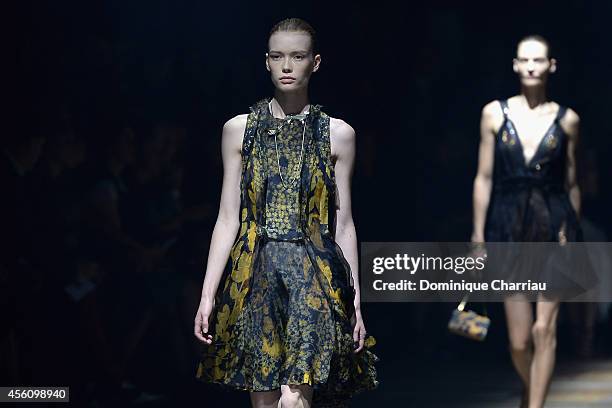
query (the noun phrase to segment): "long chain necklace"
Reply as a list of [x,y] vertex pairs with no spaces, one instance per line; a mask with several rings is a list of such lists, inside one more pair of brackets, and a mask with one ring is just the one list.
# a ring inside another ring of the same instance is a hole
[[[282,122],[274,132],[275,149],[276,153],[277,162],[278,170],[281,181],[281,183],[287,187],[291,187],[300,178],[299,176],[293,179],[290,179],[290,184],[286,183],[283,177],[280,164],[280,157],[278,149],[277,139],[277,135],[278,131],[282,128]],[[298,164],[298,168],[301,174],[302,161],[304,150],[305,133],[306,127],[306,122],[303,118],[299,118],[303,125],[302,139],[300,155],[300,159]],[[271,114],[274,118],[272,111],[271,104],[271,100],[268,105]],[[290,117],[289,122],[292,120]]]

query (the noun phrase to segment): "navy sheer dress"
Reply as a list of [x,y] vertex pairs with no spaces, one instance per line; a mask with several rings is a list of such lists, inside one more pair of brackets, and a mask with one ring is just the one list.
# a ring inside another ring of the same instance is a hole
[[[582,241],[582,234],[577,215],[571,204],[566,184],[568,137],[560,123],[567,109],[560,106],[557,115],[543,136],[532,158],[526,162],[520,137],[508,114],[508,104],[505,100],[499,102],[505,118],[495,137],[493,186],[485,224],[485,242],[558,242],[562,231],[568,242]],[[524,282],[530,279],[548,283],[551,292],[563,295],[582,293],[594,283],[592,270],[582,263],[582,256],[575,257],[575,246],[568,250],[556,250],[560,245],[551,246],[533,245],[508,245],[497,247],[502,249],[503,257],[499,258],[493,276],[511,281]],[[548,248],[556,249],[552,253]]]

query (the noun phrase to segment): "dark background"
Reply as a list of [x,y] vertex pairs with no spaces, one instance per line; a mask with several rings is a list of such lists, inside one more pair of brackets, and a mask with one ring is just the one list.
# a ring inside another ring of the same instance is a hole
[[[220,136],[223,123],[261,98],[272,96],[273,88],[263,62],[270,26],[285,17],[302,17],[317,29],[322,67],[311,79],[311,101],[352,125],[357,132],[358,154],[353,183],[353,208],[359,241],[468,241],[471,233],[471,193],[477,162],[480,111],[487,102],[517,94],[519,84],[510,66],[518,39],[528,34],[541,34],[550,40],[559,68],[549,84],[551,98],[576,110],[581,118],[581,144],[578,158],[584,216],[599,241],[609,235],[612,225],[606,209],[612,205],[609,180],[612,131],[607,100],[612,91],[610,49],[612,4],[598,1],[482,2],[431,1],[399,5],[393,2],[288,2],[114,1],[22,2],[11,10],[5,100],[9,104],[5,140],[44,133],[47,146],[34,168],[16,184],[20,187],[39,185],[51,146],[82,142],[88,150],[79,165],[62,173],[71,181],[62,185],[73,203],[87,207],[101,181],[99,153],[113,143],[125,126],[133,129],[135,161],[127,165],[122,177],[128,186],[127,207],[136,213],[145,194],[130,196],[130,181],[137,178],[139,164],[147,163],[148,146],[162,155],[165,142],[154,143],[156,136],[177,142],[177,152],[155,176],[146,191],[176,193],[160,180],[180,167],[183,173],[177,214],[189,207],[200,208],[200,216],[185,222],[172,232],[179,243],[161,261],[167,274],[142,297],[125,295],[119,310],[131,310],[127,328],[146,321],[143,337],[133,348],[129,377],[138,387],[196,400],[220,398],[218,391],[191,383],[196,357],[190,336],[211,233],[216,215],[221,184]],[[80,235],[82,242],[65,253],[57,263],[41,261],[61,232],[50,223],[56,187],[44,190],[28,187],[3,214],[19,208],[27,220],[43,218],[18,228],[22,237],[39,235],[44,224],[44,237],[24,250],[39,289],[20,288],[19,298],[32,309],[13,318],[25,327],[32,317],[55,335],[53,341],[40,340],[25,328],[8,335],[3,347],[20,349],[4,355],[24,355],[17,373],[21,384],[72,384],[88,400],[102,397],[95,387],[109,380],[99,363],[108,360],[95,342],[101,332],[120,339],[125,332],[108,311],[117,287],[141,290],[145,274],[129,278],[130,286],[116,283],[130,273],[132,257],[120,266],[88,232]],[[508,364],[502,314],[488,343],[479,348],[446,336],[444,325],[452,305],[365,304],[367,330],[377,336],[381,381],[417,374],[407,363],[404,371],[389,362],[399,356],[432,356],[478,352],[484,359],[495,354],[502,364]],[[70,301],[61,290],[85,264],[103,271],[100,285],[82,301]],[[125,218],[124,230],[148,248],[159,243],[147,242],[146,228]],[[185,350],[184,364],[178,364],[169,345]],[[571,330],[566,329],[568,341],[560,340],[561,351],[571,354]],[[99,294],[94,320],[88,300]],[[142,304],[152,305],[148,321]],[[157,319],[158,307],[164,308],[165,319]],[[84,321],[101,320],[87,330]],[[179,305],[167,308],[168,297]],[[183,331],[177,339],[167,331]],[[599,339],[607,329],[605,324],[597,333]],[[35,357],[46,364],[32,364]]]

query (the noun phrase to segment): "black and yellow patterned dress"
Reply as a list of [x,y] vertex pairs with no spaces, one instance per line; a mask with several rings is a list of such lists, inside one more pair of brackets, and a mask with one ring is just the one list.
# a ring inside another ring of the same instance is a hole
[[353,328],[350,319],[354,311],[354,291],[350,268],[334,238],[336,195],[334,172],[330,149],[329,117],[315,104],[306,115],[291,115],[284,119],[272,117],[267,100],[262,100],[253,106],[248,117],[242,148],[241,204],[240,215],[241,227],[215,299],[215,310],[211,318],[212,345],[207,345],[196,374],[199,379],[242,390],[257,391],[278,390],[282,384],[308,384],[314,387],[313,407],[344,407],[353,394],[378,386],[374,364],[379,359],[370,350],[375,342],[373,337],[367,335],[364,350],[354,354]]

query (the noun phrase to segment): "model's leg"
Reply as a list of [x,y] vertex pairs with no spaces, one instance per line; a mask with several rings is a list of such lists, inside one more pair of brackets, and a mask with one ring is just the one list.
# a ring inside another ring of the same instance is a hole
[[530,370],[533,354],[531,338],[533,319],[532,305],[523,295],[517,294],[507,298],[504,302],[505,311],[506,315],[511,355],[514,366],[522,381],[526,390],[528,390],[530,381]]
[[300,385],[281,385],[281,401],[280,408],[310,408],[311,406],[313,391],[312,387],[306,384]]
[[529,408],[539,408],[543,407],[550,382],[555,363],[556,341],[556,329],[559,306],[559,301],[546,301],[540,298],[537,303],[536,314],[536,321],[533,327],[532,332],[535,347],[533,361],[530,374],[530,391]]
[[280,401],[281,393],[279,389],[274,391],[254,392],[250,392],[251,403],[253,408],[280,408]]

